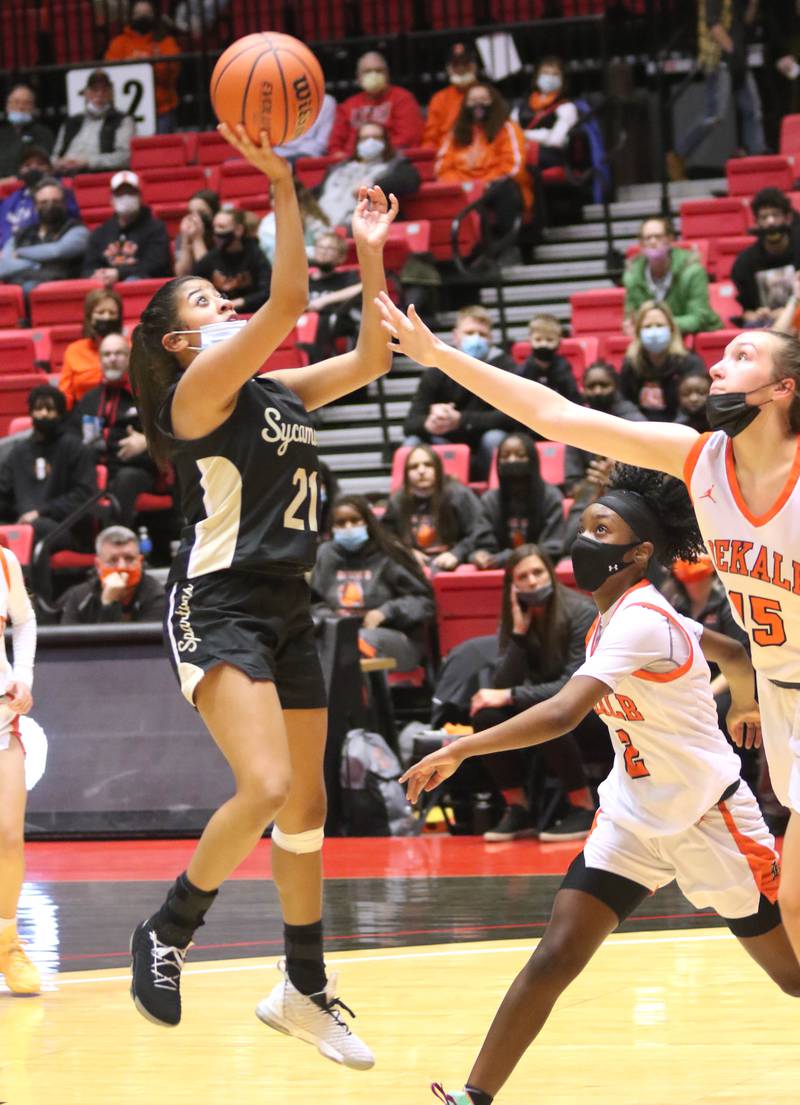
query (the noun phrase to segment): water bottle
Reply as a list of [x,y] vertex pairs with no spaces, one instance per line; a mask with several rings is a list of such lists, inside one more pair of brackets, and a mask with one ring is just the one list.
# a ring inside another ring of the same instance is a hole
[[35,475],[37,480],[41,481],[45,480],[47,473],[47,467],[45,458],[39,455],[35,460]]
[[488,792],[479,792],[474,794],[472,804],[472,832],[476,835],[482,836],[487,831],[493,827],[492,795]]
[[152,551],[152,542],[148,530],[146,526],[141,526],[138,530],[138,535],[140,552],[146,564]]

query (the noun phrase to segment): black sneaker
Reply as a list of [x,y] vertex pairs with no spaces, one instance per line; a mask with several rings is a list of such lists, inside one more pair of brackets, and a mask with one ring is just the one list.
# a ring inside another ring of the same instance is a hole
[[172,1027],[177,1025],[181,1018],[180,978],[185,958],[191,944],[184,948],[168,945],[161,942],[149,921],[143,921],[136,928],[131,936],[130,947],[132,959],[131,995],[138,1011],[147,1019],[156,1024]]
[[543,842],[552,842],[578,840],[585,839],[590,834],[595,815],[595,811],[573,806],[565,816],[553,822],[549,827],[538,834],[539,840]]
[[505,810],[498,824],[492,829],[483,834],[483,839],[488,842],[500,842],[536,836],[536,832],[531,823],[529,811],[518,805],[508,805]]

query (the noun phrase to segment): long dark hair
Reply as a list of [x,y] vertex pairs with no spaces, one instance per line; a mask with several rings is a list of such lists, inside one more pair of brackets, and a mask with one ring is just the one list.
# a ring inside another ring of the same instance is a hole
[[412,543],[411,519],[417,507],[417,498],[409,485],[408,470],[411,457],[416,452],[422,450],[433,463],[435,478],[434,488],[430,496],[430,510],[436,531],[442,542],[449,547],[455,544],[460,535],[457,517],[452,505],[448,490],[455,481],[445,474],[441,458],[432,447],[426,444],[412,446],[406,458],[402,490],[397,494],[398,520],[401,541],[410,547]]
[[[486,119],[480,124],[484,129],[488,141],[492,143],[509,117],[509,106],[495,87],[487,82],[478,82],[470,86],[470,90],[481,87],[486,89],[490,93],[491,103]],[[467,97],[465,93],[462,105],[453,127],[453,135],[455,146],[466,147],[472,145],[473,127],[473,122],[467,106]]]
[[525,500],[527,512],[526,541],[532,543],[538,540],[544,525],[545,515],[544,503],[545,493],[545,484],[541,477],[539,453],[534,440],[527,434],[514,432],[507,435],[497,451],[498,474],[501,510],[501,522],[502,532],[496,535],[504,547],[508,547],[509,537],[509,519],[512,515],[511,488],[509,480],[500,476],[500,450],[505,443],[512,438],[522,443],[528,458],[529,467],[525,488]]
[[172,279],[155,293],[142,314],[140,323],[133,332],[129,374],[150,455],[159,466],[164,466],[169,459],[168,439],[157,426],[156,417],[167,395],[169,388],[179,376],[181,367],[176,357],[162,346],[162,339],[169,331],[183,329],[178,313],[179,289],[188,282],[197,280],[197,276],[187,275]]
[[553,564],[547,553],[538,545],[532,543],[520,546],[514,550],[507,562],[503,585],[499,642],[501,651],[508,645],[513,629],[513,619],[511,603],[514,570],[519,563],[530,556],[537,556],[546,568],[554,591],[540,615],[531,618],[526,640],[529,667],[540,675],[543,681],[556,678],[563,672],[569,641],[569,629],[563,596],[563,587],[557,581]]
[[431,586],[416,558],[408,548],[392,533],[383,526],[374,513],[367,499],[363,496],[355,494],[343,494],[336,497],[331,507],[331,521],[337,508],[341,506],[349,506],[361,517],[366,526],[370,542],[388,557],[410,572],[432,592]]

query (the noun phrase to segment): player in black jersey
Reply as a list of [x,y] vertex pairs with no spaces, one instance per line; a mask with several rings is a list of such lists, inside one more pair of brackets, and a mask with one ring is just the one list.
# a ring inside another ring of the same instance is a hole
[[361,1070],[373,1066],[373,1055],[342,1020],[341,1006],[325,973],[322,950],[322,849],[326,802],[322,765],[326,732],[325,692],[314,640],[305,575],[315,560],[319,487],[316,437],[307,412],[364,385],[389,369],[389,359],[374,299],[385,284],[382,253],[398,205],[378,188],[362,188],[352,224],[367,304],[355,350],[308,367],[256,375],[308,305],[307,265],[301,221],[289,166],[272,152],[264,134],[260,147],[222,126],[226,139],[272,180],[278,234],[270,299],[245,324],[206,279],[178,277],[156,292],[134,334],[131,373],[151,454],[176,466],[186,524],[178,556],[171,569],[165,631],[168,650],[184,696],[195,705],[235,775],[235,795],[211,816],[188,867],[172,886],[162,907],[134,930],[132,995],[140,1013],[159,1024],[174,1025],[180,1021],[180,974],[187,949],[220,885],[249,854],[272,821],[272,869],[285,920],[285,977],[256,1009],[264,1023],[314,1044],[324,1056]]

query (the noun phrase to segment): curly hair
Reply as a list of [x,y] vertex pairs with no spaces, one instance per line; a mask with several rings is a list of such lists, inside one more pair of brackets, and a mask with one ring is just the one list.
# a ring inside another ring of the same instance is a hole
[[658,521],[661,535],[657,558],[667,568],[676,560],[695,562],[706,550],[687,488],[683,482],[673,477],[651,470],[618,463],[611,472],[608,490],[634,492],[642,499]]

